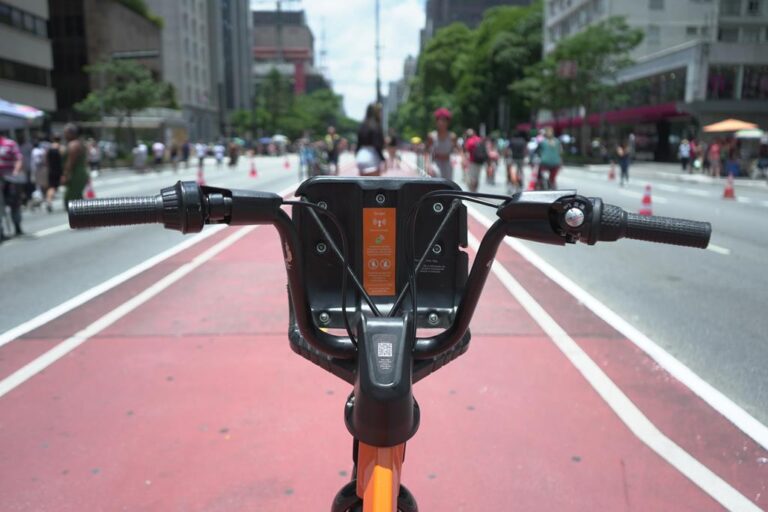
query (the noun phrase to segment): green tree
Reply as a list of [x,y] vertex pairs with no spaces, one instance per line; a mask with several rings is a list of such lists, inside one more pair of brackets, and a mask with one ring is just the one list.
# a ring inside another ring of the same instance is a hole
[[91,77],[91,82],[100,84],[100,87],[91,91],[85,99],[75,105],[75,109],[89,118],[99,118],[101,114],[118,117],[118,132],[124,120],[128,121],[131,145],[136,141],[132,123],[132,116],[138,111],[153,107],[177,108],[174,88],[170,83],[156,81],[147,68],[133,61],[125,60],[111,60],[86,66],[85,70]]

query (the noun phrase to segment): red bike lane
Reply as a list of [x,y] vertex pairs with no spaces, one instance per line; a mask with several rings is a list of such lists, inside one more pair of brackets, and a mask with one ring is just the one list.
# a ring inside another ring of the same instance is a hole
[[[351,442],[341,417],[349,386],[293,353],[288,346],[285,279],[277,234],[264,226],[254,230],[0,398],[0,510],[327,510],[334,494],[350,476]],[[641,441],[624,424],[494,275],[490,276],[473,322],[473,340],[468,353],[414,387],[423,414],[420,430],[408,446],[403,481],[416,495],[422,510],[719,510],[721,506]],[[758,462],[766,453],[508,247],[502,246],[498,259],[663,432],[744,495],[765,508],[766,465]],[[170,273],[220,244],[238,230],[227,229],[0,349],[0,380]],[[471,221],[471,232],[481,236],[481,226]]]

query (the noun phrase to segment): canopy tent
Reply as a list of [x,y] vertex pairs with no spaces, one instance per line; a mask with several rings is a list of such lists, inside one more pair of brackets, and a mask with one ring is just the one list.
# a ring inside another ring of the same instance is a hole
[[740,130],[735,133],[735,137],[738,139],[762,139],[765,135],[765,131],[758,129],[746,129],[744,130]]
[[727,119],[722,121],[712,124],[703,127],[703,131],[708,133],[727,132],[736,132],[740,130],[749,130],[758,128],[756,124],[750,123],[735,119]]
[[0,129],[7,130],[24,128],[30,126],[44,115],[44,112],[33,107],[25,105],[13,103],[0,98]]

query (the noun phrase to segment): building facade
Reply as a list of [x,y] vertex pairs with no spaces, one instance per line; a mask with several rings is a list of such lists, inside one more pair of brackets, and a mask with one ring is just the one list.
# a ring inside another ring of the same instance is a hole
[[400,105],[406,102],[408,98],[409,89],[408,85],[416,73],[417,67],[417,62],[415,58],[409,55],[406,58],[403,65],[403,76],[400,80],[389,82],[388,93],[383,102],[383,125],[385,130],[388,130],[390,123],[390,119],[397,111]]
[[160,26],[116,1],[90,0],[51,0],[50,5],[50,35],[53,46],[53,63],[52,83],[56,92],[57,110],[53,120],[60,122],[77,119],[74,105],[85,98],[91,90],[98,89],[101,85],[98,77],[90,77],[83,68],[88,65],[106,61],[124,54],[149,55],[135,60],[147,67],[158,78],[162,76],[161,42],[161,30]]
[[56,110],[56,100],[51,81],[51,73],[54,61],[48,31],[49,8],[47,0],[0,0],[0,99],[31,106],[51,113]]
[[165,0],[145,0],[152,11],[163,18],[162,43],[162,57],[163,79],[174,85],[178,103],[189,128],[190,140],[212,141],[221,135],[222,114],[219,108],[219,55],[221,50],[217,47],[219,40],[216,36],[218,29],[216,25],[218,19],[217,8],[218,3],[211,0],[181,0],[172,2]]
[[257,90],[269,73],[274,69],[291,80],[295,94],[311,93],[316,90],[330,87],[323,74],[315,65],[314,35],[307,23],[304,11],[253,11],[253,75],[254,85]]
[[484,12],[489,8],[503,5],[510,6],[526,6],[531,4],[533,0],[426,0],[426,24],[421,34],[421,46],[422,50],[438,30],[455,22],[461,22],[472,28],[476,27],[482,21]]
[[640,158],[666,160],[675,158],[675,146],[681,138],[695,136],[700,126],[731,117],[754,122],[764,127],[768,126],[768,0],[545,0],[544,53],[552,51],[560,40],[610,16],[624,16],[629,25],[643,30],[645,37],[632,56],[636,64],[620,72],[619,81],[631,88],[631,100],[625,105],[618,106],[603,116],[609,123],[612,137],[622,138],[631,133],[635,134]]

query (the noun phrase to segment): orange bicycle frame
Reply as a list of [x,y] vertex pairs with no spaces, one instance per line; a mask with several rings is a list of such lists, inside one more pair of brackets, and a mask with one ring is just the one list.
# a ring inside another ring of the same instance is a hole
[[393,447],[376,447],[360,442],[358,450],[357,477],[357,494],[363,501],[363,512],[398,512],[397,504],[400,487],[400,479],[405,450],[405,443],[400,444]]

